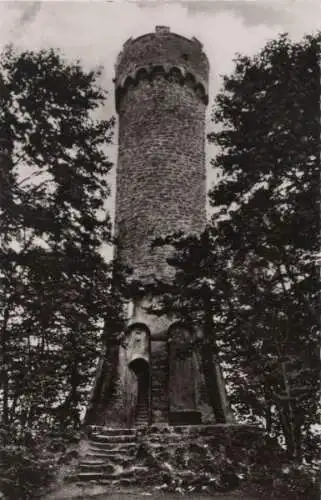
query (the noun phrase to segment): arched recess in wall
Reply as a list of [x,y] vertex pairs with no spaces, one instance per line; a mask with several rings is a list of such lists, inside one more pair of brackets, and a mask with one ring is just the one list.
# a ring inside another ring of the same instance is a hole
[[184,70],[183,70],[179,67],[172,67],[168,72],[167,74],[167,78],[169,81],[178,83],[182,84],[184,80]]
[[181,411],[196,410],[195,363],[193,352],[193,343],[194,333],[192,329],[182,323],[175,323],[169,328],[168,333],[169,363],[169,407],[171,412]]
[[135,76],[135,80],[138,82],[142,80],[147,80],[149,76],[146,68],[140,68],[137,72]]
[[140,360],[150,365],[150,332],[148,328],[145,324],[141,323],[134,323],[127,328],[126,335],[126,343],[127,357],[128,367],[135,372],[135,368],[138,360]]
[[129,369],[135,374],[137,387],[136,385],[135,392],[137,395],[135,405],[133,409],[133,418],[134,422],[144,424],[149,422],[150,416],[151,388],[150,354],[150,332],[147,326],[142,323],[135,323],[130,326],[126,333],[126,357]]

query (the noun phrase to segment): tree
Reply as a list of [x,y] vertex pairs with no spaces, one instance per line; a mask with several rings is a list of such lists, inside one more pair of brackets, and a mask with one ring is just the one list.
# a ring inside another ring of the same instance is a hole
[[319,230],[319,150],[320,130],[318,109],[320,96],[320,70],[319,65],[320,39],[320,34],[304,38],[300,43],[292,43],[285,34],[269,44],[254,58],[238,56],[233,75],[224,78],[224,87],[217,97],[213,112],[213,122],[221,125],[221,129],[210,134],[209,139],[219,146],[220,150],[212,165],[220,170],[222,177],[209,196],[216,213],[213,220],[219,233],[224,234],[230,253],[228,261],[232,269],[232,283],[239,301],[236,314],[242,305],[241,325],[237,325],[238,335],[233,337],[242,346],[247,338],[246,364],[257,358],[256,377],[260,382],[262,397],[265,401],[266,421],[273,424],[272,410],[278,415],[274,425],[280,425],[290,456],[301,458],[304,436],[308,438],[318,410],[318,380],[319,362],[317,353],[319,338],[317,255],[320,247]]
[[0,116],[0,135],[5,136],[10,148],[2,167],[6,169],[2,186],[0,229],[0,265],[1,397],[1,417],[3,424],[15,424],[17,429],[27,427],[35,429],[42,425],[51,426],[58,422],[63,429],[70,423],[73,428],[79,424],[79,413],[88,393],[89,386],[103,342],[104,321],[116,320],[118,305],[111,299],[112,277],[112,263],[106,263],[101,253],[101,245],[111,243],[111,226],[109,216],[104,214],[104,204],[109,192],[106,177],[112,166],[106,155],[106,148],[111,141],[114,120],[96,120],[94,112],[105,102],[106,93],[99,85],[100,69],[84,72],[79,62],[69,63],[55,50],[18,53],[11,47],[4,50],[0,59],[0,74],[2,85]]
[[291,42],[285,34],[270,42],[255,57],[237,56],[233,73],[223,78],[223,87],[215,99],[212,116],[216,128],[209,136],[209,141],[219,147],[213,163],[219,178],[209,194],[213,214],[209,226],[201,237],[168,237],[164,242],[173,244],[176,253],[171,262],[176,268],[176,278],[171,286],[159,285],[160,289],[167,290],[163,305],[177,315],[197,318],[201,314],[206,296],[207,312],[212,318],[212,350],[217,353],[225,369],[232,404],[237,416],[253,422],[264,422],[268,432],[283,439],[290,457],[298,460],[311,458],[315,442],[313,427],[319,414],[319,331],[318,297],[319,289],[317,260],[320,247],[319,230],[319,146],[320,135],[319,114],[320,79],[319,58],[320,35],[306,37],[299,43]]

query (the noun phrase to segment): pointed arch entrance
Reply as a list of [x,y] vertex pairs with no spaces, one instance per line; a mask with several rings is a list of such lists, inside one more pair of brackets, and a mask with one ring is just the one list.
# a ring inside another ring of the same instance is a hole
[[143,324],[138,323],[131,326],[128,331],[127,336],[127,352],[128,368],[136,375],[136,398],[135,405],[133,409],[133,424],[137,426],[144,425],[148,425],[150,422],[151,404],[151,381],[150,358],[150,333],[148,328]]

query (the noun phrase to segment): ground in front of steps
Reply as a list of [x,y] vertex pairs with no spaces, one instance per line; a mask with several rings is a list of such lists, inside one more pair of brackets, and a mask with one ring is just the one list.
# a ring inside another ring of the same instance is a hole
[[260,500],[253,497],[252,498],[233,494],[224,495],[212,494],[203,495],[197,494],[196,495],[192,493],[187,495],[181,494],[159,493],[157,494],[153,493],[149,495],[142,494],[142,492],[132,493],[123,493],[119,492],[119,493],[95,496],[96,497],[81,497],[76,500],[136,500],[140,499],[161,500],[224,500]]
[[222,493],[197,493],[193,492],[187,493],[172,493],[150,489],[148,492],[146,489],[134,488],[130,488],[117,491],[107,490],[103,491],[103,487],[95,485],[84,488],[75,485],[71,485],[58,492],[56,492],[48,496],[43,500],[129,500],[187,500],[261,500],[261,498],[247,495],[247,494],[241,491],[235,491],[224,494]]

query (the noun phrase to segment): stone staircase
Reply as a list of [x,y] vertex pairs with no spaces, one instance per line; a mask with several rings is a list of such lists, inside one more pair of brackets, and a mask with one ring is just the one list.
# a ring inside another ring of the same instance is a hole
[[140,479],[148,470],[144,467],[138,465],[136,459],[139,446],[137,442],[136,429],[113,429],[100,427],[96,427],[92,431],[90,435],[86,454],[82,458],[79,463],[77,472],[69,478],[72,482],[81,483],[90,481],[99,482],[99,484],[110,484],[111,486],[132,484]]
[[139,427],[148,425],[149,415],[148,400],[144,399],[142,399],[142,400],[138,402],[136,412],[136,426]]
[[157,341],[153,340],[153,348],[151,354],[151,365],[153,368],[153,375],[151,383],[151,395],[153,411],[153,420],[164,423],[168,422],[168,405],[169,407],[168,398],[168,349],[167,342],[163,341]]
[[259,462],[259,458],[266,443],[266,438],[262,429],[253,426],[240,424],[188,425],[171,425],[158,423],[133,429],[120,429],[95,426],[90,427],[86,437],[79,442],[77,460],[73,460],[69,468],[65,469],[63,487],[47,496],[45,500],[65,500],[73,498],[86,498],[95,495],[107,495],[111,492],[126,491],[130,488],[137,488],[141,491],[151,491],[150,488],[169,488],[172,492],[178,487],[193,491],[202,491],[206,489],[211,492],[237,490],[240,482],[239,474],[246,462],[248,468],[248,451],[249,445],[254,451],[250,459],[251,467]]

